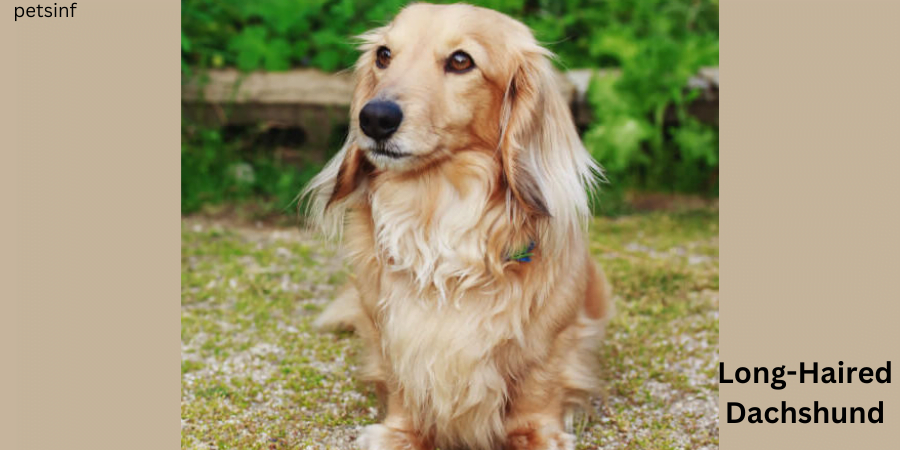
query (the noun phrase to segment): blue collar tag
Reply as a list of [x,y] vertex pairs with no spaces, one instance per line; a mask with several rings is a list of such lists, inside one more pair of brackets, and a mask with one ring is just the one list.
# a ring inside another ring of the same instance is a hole
[[508,260],[512,261],[523,262],[531,262],[531,258],[534,254],[533,251],[536,247],[536,243],[532,240],[527,246],[523,247],[512,253],[508,256]]

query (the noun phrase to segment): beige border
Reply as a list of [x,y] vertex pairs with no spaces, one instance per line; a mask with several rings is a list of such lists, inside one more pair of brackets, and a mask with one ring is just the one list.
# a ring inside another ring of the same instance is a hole
[[[166,449],[178,446],[178,168],[179,84],[177,59],[179,12],[176,2],[83,1],[76,17],[2,25],[4,99],[0,156],[0,200],[4,210],[0,226],[0,342],[3,355],[0,448]],[[800,361],[878,366],[895,355],[898,339],[897,256],[900,252],[900,229],[897,122],[900,93],[898,58],[900,3],[892,1],[786,1],[734,0],[722,4],[722,62],[727,90],[722,107],[722,248],[721,358],[731,367],[739,365],[798,365]],[[721,445],[726,448],[894,448],[900,407],[897,385],[799,385],[794,381],[783,392],[756,385],[728,385],[721,388],[721,404],[738,399],[747,404],[773,405],[782,400],[801,406],[814,400],[835,405],[885,403],[885,425],[729,425],[721,421]]]
[[[900,143],[898,129],[900,102],[900,61],[898,57],[900,1],[723,1],[721,7],[721,70],[725,92],[721,97],[721,244],[720,358],[731,372],[738,366],[787,365],[789,370],[798,370],[800,361],[832,366],[881,366],[898,355],[900,306],[897,290],[900,231]],[[900,402],[896,380],[891,384],[799,384],[798,377],[788,377],[787,388],[778,392],[765,385],[721,385],[720,390],[720,446],[729,449],[792,448],[897,448]],[[758,406],[779,406],[782,400],[795,407],[812,406],[813,400],[829,406],[873,406],[884,400],[885,424],[726,424],[725,407],[730,400]]]
[[[170,449],[179,447],[179,202],[180,94],[179,43],[180,13],[179,2],[90,0],[79,3],[72,18],[3,19],[3,102],[9,116],[3,118],[2,222],[14,230],[2,229],[4,258],[2,295],[3,393],[4,415],[0,449]],[[3,1],[6,12],[14,6],[35,6],[43,1]]]

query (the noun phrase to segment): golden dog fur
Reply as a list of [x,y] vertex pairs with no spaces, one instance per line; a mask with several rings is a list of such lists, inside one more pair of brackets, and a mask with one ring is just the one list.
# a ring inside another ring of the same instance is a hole
[[[355,69],[357,82],[351,108],[351,131],[344,147],[306,189],[312,216],[330,233],[340,233],[356,274],[350,285],[318,320],[323,327],[352,326],[368,346],[362,376],[375,383],[387,409],[383,423],[367,427],[357,442],[362,449],[574,449],[574,437],[565,430],[568,415],[598,388],[595,348],[611,311],[605,278],[589,257],[585,231],[590,214],[588,192],[592,190],[600,169],[581,145],[566,104],[557,89],[546,50],[539,46],[526,26],[498,12],[470,6],[413,4],[401,11],[391,24],[362,35],[361,55]],[[372,99],[395,101],[403,110],[403,122],[390,140],[391,150],[408,155],[397,159],[372,151],[377,143],[360,131],[358,117],[363,106]],[[445,71],[445,60],[460,49],[475,62],[475,68],[462,74]],[[533,241],[537,244],[531,262],[511,261],[507,255]],[[376,66],[376,51],[384,46],[392,53],[387,67]]]

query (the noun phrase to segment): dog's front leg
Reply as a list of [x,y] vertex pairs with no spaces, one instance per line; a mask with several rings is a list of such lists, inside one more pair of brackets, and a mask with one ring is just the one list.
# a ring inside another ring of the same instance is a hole
[[372,425],[365,427],[357,442],[360,450],[432,450],[429,439],[413,429],[408,413],[402,404],[399,393],[395,392],[388,394],[386,403],[387,411],[384,421],[380,424]]

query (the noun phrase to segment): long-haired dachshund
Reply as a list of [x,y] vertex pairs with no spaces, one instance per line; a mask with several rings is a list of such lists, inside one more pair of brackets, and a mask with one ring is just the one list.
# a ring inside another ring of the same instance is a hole
[[606,280],[589,256],[585,231],[590,214],[589,195],[600,169],[580,143],[570,112],[556,85],[547,50],[538,45],[527,27],[503,14],[473,6],[416,4],[403,9],[391,24],[364,34],[351,109],[351,128],[346,144],[304,191],[311,203],[310,216],[330,232],[340,234],[356,273],[352,283],[318,320],[321,326],[351,325],[368,346],[361,376],[375,383],[386,410],[383,423],[367,427],[357,442],[364,449],[574,449],[574,436],[566,432],[571,414],[598,386],[595,349],[611,311]]

